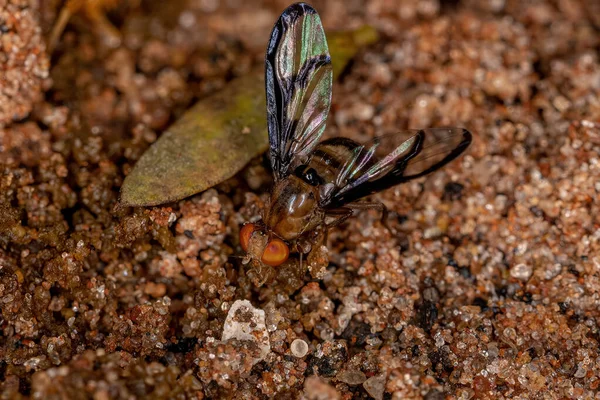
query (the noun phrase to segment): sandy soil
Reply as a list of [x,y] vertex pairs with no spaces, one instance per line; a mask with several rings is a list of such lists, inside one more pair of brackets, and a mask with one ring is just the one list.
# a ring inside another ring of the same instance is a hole
[[532,399],[597,398],[600,385],[600,59],[600,3],[586,0],[398,1],[314,1],[328,30],[373,24],[382,34],[380,42],[359,54],[334,89],[328,136],[341,135],[361,140],[398,129],[449,125],[467,127],[478,136],[467,155],[429,178],[406,184],[375,196],[392,210],[387,230],[376,213],[366,212],[330,232],[328,247],[331,262],[323,279],[283,275],[273,284],[256,288],[239,262],[238,229],[242,222],[258,217],[270,183],[270,174],[258,160],[232,179],[196,196],[163,207],[129,208],[117,206],[120,185],[142,154],[173,121],[195,102],[262,64],[267,34],[287,2],[198,0],[162,2],[126,0],[104,12],[118,36],[113,34],[87,10],[74,15],[51,56],[43,43],[58,12],[59,1],[0,0],[0,285],[0,394],[7,399],[211,398],[402,399]]

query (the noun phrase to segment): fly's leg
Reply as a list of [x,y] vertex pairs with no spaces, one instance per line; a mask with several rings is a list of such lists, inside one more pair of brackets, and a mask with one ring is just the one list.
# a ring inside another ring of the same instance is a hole
[[340,224],[346,220],[354,214],[353,210],[349,207],[342,207],[332,210],[328,210],[326,214],[326,223],[325,221],[326,228],[330,228],[336,226]]
[[354,210],[366,210],[373,209],[378,211],[381,213],[381,217],[380,221],[390,232],[394,232],[389,224],[388,213],[387,207],[383,203],[375,202],[359,202],[355,203],[351,203],[347,204],[343,207],[327,211],[326,217],[332,220],[325,223],[328,228],[339,225],[354,214]]
[[348,204],[344,207],[353,210],[369,210],[371,209],[379,211],[381,213],[381,217],[380,222],[384,225],[386,229],[392,233],[396,232],[389,225],[388,213],[388,209],[383,203],[375,202],[358,202],[356,203],[352,203]]
[[320,229],[313,239],[310,252],[308,254],[307,259],[308,269],[311,275],[315,279],[322,279],[329,264],[329,250],[325,244],[326,234],[326,229]]
[[373,209],[381,212],[381,220],[387,219],[388,213],[387,207],[383,203],[377,202],[357,202],[355,203],[351,203],[346,205],[345,207],[354,210],[366,210]]

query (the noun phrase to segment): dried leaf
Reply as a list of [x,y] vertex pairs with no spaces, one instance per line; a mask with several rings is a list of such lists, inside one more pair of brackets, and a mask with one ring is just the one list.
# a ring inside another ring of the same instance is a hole
[[[260,70],[252,74],[232,81],[222,90],[198,102],[167,130],[144,154],[124,181],[121,191],[121,204],[128,206],[151,206],[179,200],[205,190],[235,175],[253,158],[263,153],[268,148],[264,79],[264,71]],[[335,77],[339,75],[361,47],[374,42],[378,39],[377,31],[370,27],[364,27],[355,31],[334,33],[327,36]]]

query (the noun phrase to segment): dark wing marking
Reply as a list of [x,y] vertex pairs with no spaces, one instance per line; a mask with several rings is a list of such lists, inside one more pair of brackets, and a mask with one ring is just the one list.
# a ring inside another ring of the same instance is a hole
[[423,176],[440,168],[460,155],[470,145],[472,138],[471,133],[461,128],[434,128],[421,130],[411,130],[378,137],[369,142],[351,149],[351,155],[340,168],[332,186],[323,190],[324,195],[321,199],[321,206],[327,208],[335,208],[354,201],[373,193],[378,192],[403,182]]
[[319,15],[310,5],[298,3],[289,7],[283,12],[272,31],[267,50],[265,63],[266,83],[267,111],[271,163],[277,181],[288,174],[297,166],[303,163],[319,140],[324,130],[331,103],[332,69],[326,38]]

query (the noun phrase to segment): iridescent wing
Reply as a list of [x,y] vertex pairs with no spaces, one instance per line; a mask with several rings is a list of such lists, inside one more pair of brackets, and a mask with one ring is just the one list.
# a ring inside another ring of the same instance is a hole
[[325,208],[336,208],[357,200],[370,194],[381,191],[401,183],[423,176],[440,168],[459,156],[470,145],[472,138],[471,133],[461,128],[432,128],[434,129],[410,130],[377,137],[371,141],[362,145],[347,139],[337,138],[322,142],[315,151],[315,156],[321,157],[327,154],[346,154],[345,161],[340,165],[334,181],[324,186],[321,198],[321,206]]
[[290,173],[294,167],[303,163],[319,140],[324,130],[331,103],[332,69],[326,38],[319,15],[310,5],[298,3],[289,7],[283,12],[272,31],[267,50],[265,66],[266,80],[267,111],[271,164],[277,181]]

